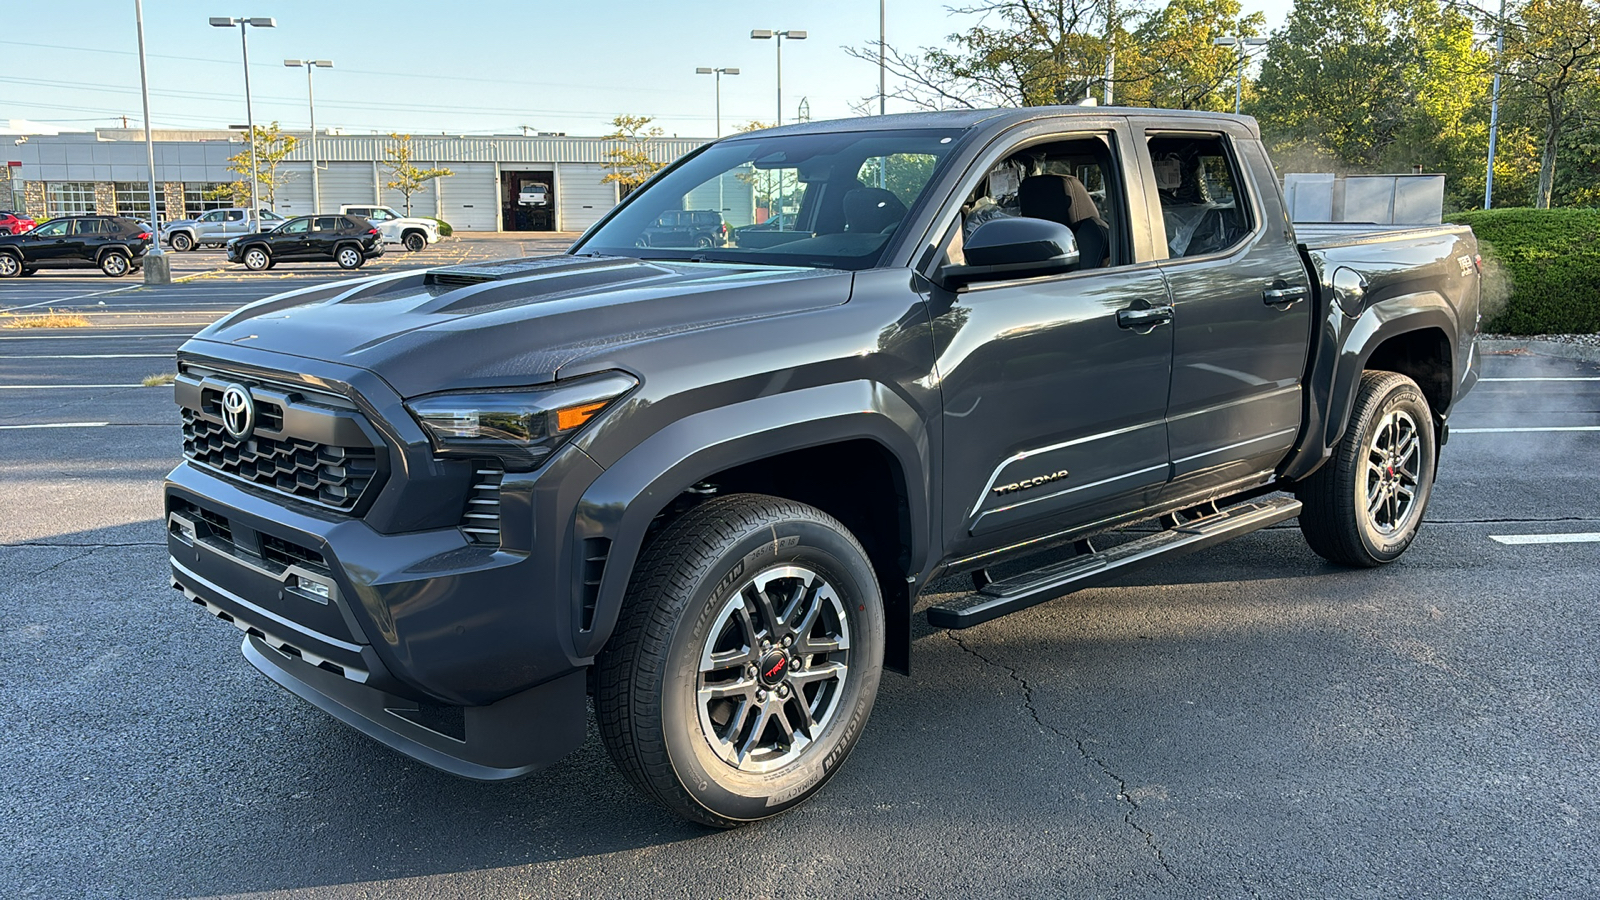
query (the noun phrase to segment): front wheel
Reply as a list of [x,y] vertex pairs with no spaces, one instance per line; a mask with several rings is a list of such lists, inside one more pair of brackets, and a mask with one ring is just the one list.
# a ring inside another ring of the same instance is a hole
[[595,705],[601,735],[614,762],[637,788],[681,817],[715,827],[730,827],[775,816],[805,801],[831,778],[858,740],[872,708],[881,672],[885,628],[881,600],[872,567],[861,545],[840,522],[811,506],[764,495],[736,494],[710,500],[688,512],[653,539],[637,561],[615,633],[597,663]]
[[193,250],[195,247],[195,242],[191,236],[184,232],[177,232],[172,235],[170,239],[170,244],[175,251],[182,252]]
[[1431,409],[1414,380],[1394,372],[1365,371],[1346,431],[1328,463],[1298,486],[1295,493],[1305,506],[1298,521],[1311,549],[1328,560],[1354,567],[1374,567],[1396,560],[1412,543],[1423,519],[1435,474],[1436,448]]
[[339,248],[335,255],[336,261],[340,268],[348,270],[356,269],[362,266],[365,260],[361,251],[354,247],[349,245]]
[[104,274],[110,277],[120,277],[127,274],[131,267],[128,257],[118,251],[111,251],[104,254],[100,260],[99,267]]
[[411,252],[417,252],[426,248],[427,244],[427,240],[425,236],[418,232],[410,232],[405,235],[403,239],[403,245],[405,249]]
[[242,261],[246,268],[252,271],[263,271],[271,267],[272,260],[267,251],[259,247],[253,247],[245,251]]

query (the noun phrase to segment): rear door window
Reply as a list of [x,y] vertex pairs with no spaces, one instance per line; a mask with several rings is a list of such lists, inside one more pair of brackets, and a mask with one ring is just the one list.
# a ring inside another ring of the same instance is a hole
[[1255,220],[1247,191],[1242,190],[1239,169],[1226,140],[1220,135],[1158,135],[1150,137],[1148,146],[1162,213],[1161,219],[1170,258],[1183,258],[1225,253],[1239,245],[1253,230]]
[[315,218],[313,229],[319,232],[333,232],[341,230],[341,225],[344,220],[339,217],[325,216]]
[[105,231],[105,221],[98,219],[78,219],[73,222],[72,234],[85,236],[90,235],[99,235]]

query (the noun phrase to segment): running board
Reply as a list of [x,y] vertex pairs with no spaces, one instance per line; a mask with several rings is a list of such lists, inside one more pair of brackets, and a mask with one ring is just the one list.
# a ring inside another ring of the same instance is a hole
[[1296,517],[1303,505],[1291,496],[1242,503],[1202,517],[1177,523],[1164,530],[1106,550],[1085,554],[1001,581],[992,582],[973,593],[927,610],[927,621],[935,627],[949,629],[968,628],[1103,582],[1159,560],[1210,547],[1219,542]]

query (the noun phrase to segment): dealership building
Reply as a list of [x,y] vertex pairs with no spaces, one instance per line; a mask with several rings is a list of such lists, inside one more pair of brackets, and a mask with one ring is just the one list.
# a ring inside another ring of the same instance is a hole
[[[412,195],[412,214],[441,218],[461,231],[584,231],[621,199],[617,183],[605,182],[607,153],[620,145],[604,138],[541,134],[477,136],[412,136],[412,163],[420,168],[444,167],[455,174],[428,182],[427,191]],[[148,218],[150,211],[148,163],[143,130],[107,128],[89,132],[8,136],[0,155],[7,163],[0,175],[0,209],[9,206],[35,218],[77,214],[114,214]],[[404,196],[384,187],[386,150],[398,146],[388,135],[318,134],[316,144],[318,199],[313,201],[312,150],[308,132],[300,132],[298,145],[278,168],[288,178],[278,187],[273,208],[285,217],[338,209],[342,205],[385,205],[404,211]],[[231,205],[217,190],[232,181],[248,180],[229,168],[229,158],[247,149],[242,130],[170,131],[154,130],[157,214],[166,222],[194,216],[208,209]],[[651,138],[647,146],[654,161],[669,162],[705,143],[707,139]],[[519,191],[531,184],[545,184],[548,203],[541,208],[518,203]]]

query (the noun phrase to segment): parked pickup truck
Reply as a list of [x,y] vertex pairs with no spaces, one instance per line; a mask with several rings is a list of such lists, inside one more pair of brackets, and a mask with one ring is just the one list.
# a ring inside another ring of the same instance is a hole
[[270,229],[282,224],[286,218],[266,208],[260,211],[260,226],[258,227],[248,208],[222,208],[208,211],[195,218],[178,220],[165,224],[161,231],[161,238],[176,251],[184,252],[197,249],[201,246],[223,247],[230,239]]
[[379,229],[384,243],[400,244],[412,252],[420,251],[430,244],[437,243],[440,238],[438,224],[432,219],[403,216],[387,206],[346,205],[340,207],[340,213],[364,217]]
[[[1476,381],[1480,261],[1467,227],[1294,231],[1253,119],[1136,109],[1029,108],[851,119],[746,133],[705,145],[661,171],[561,255],[395,273],[301,289],[227,315],[180,348],[176,389],[186,458],[164,487],[173,587],[245,633],[243,655],[280,685],[400,753],[469,779],[510,779],[551,764],[583,743],[588,695],[615,764],[644,794],[691,821],[726,827],[775,815],[802,803],[834,775],[863,732],[884,669],[908,670],[915,599],[935,578],[970,573],[971,592],[926,610],[933,627],[966,628],[1166,558],[1296,517],[1313,552],[1350,567],[1373,567],[1397,559],[1419,533],[1452,409]],[[669,211],[690,208],[725,177],[785,184],[788,214],[753,247],[639,247],[639,237]],[[1001,561],[1032,570],[1002,579],[988,574]]]

